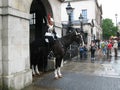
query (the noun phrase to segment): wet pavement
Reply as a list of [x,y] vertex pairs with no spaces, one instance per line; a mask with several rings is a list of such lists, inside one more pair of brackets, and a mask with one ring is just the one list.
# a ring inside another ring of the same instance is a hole
[[112,53],[112,57],[109,57],[97,55],[95,61],[93,62],[91,62],[89,55],[87,59],[80,60],[79,57],[79,56],[74,58],[63,65],[62,70],[63,78],[57,79],[59,80],[54,79],[54,74],[53,72],[49,72],[39,77],[34,77],[34,79],[33,83],[29,86],[23,89],[24,90],[120,90],[120,49],[118,52],[118,57],[114,57],[114,53]]

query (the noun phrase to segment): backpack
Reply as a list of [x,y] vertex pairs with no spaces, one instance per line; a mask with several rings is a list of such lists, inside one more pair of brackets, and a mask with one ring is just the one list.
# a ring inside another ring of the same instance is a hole
[[102,43],[101,46],[101,48],[104,48],[105,47],[105,43]]

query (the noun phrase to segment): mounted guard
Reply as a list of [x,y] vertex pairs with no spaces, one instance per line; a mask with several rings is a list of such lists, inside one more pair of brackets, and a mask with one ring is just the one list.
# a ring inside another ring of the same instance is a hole
[[48,30],[45,34],[45,40],[50,46],[51,47],[54,43],[54,42],[58,37],[57,38],[57,33],[55,31],[54,25],[54,21],[50,14],[48,14]]

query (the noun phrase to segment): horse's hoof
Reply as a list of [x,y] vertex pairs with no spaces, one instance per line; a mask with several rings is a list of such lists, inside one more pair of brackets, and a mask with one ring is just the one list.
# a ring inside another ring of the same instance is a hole
[[36,75],[32,74],[33,77]]
[[36,73],[35,75],[34,73],[33,77],[37,77]]
[[56,80],[60,78],[58,77],[54,77],[55,80],[56,78]]
[[36,76],[40,76],[41,75],[37,73]]
[[59,78],[62,78],[64,76],[60,75],[59,74]]

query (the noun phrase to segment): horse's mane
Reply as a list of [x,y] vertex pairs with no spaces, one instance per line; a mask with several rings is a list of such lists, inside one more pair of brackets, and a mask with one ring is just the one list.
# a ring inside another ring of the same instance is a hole
[[59,39],[63,45],[63,46],[67,47],[69,44],[69,42],[70,44],[72,40],[74,35],[75,35],[75,31],[72,32],[66,35]]

